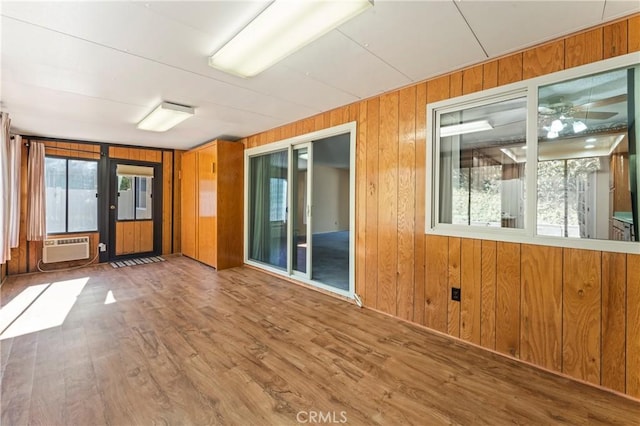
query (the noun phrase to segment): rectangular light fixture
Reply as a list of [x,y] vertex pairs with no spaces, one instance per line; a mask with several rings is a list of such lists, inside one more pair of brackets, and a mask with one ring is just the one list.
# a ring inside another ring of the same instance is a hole
[[440,128],[440,137],[446,137],[489,130],[491,130],[494,128],[487,120],[479,120],[481,121],[476,121],[446,126]]
[[167,131],[181,122],[194,115],[194,108],[182,105],[175,104],[167,102],[163,102],[154,109],[154,110],[138,123],[137,128],[142,130],[146,130],[160,132]]
[[254,76],[362,12],[372,6],[371,0],[357,0],[327,1],[314,0],[298,1],[276,0],[225,45],[209,58],[209,65],[222,71],[242,77]]

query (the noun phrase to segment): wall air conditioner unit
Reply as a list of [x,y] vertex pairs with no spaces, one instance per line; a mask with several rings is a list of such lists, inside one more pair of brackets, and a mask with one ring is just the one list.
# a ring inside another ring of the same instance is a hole
[[45,239],[43,247],[43,263],[52,263],[89,258],[89,236],[83,237],[64,238],[50,239]]

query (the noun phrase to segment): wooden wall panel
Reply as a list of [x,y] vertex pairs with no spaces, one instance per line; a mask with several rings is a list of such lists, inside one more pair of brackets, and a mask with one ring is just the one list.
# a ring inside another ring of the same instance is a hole
[[521,81],[523,77],[523,53],[518,53],[499,59],[498,62],[498,84],[503,85],[516,82]]
[[366,211],[365,240],[366,260],[365,305],[373,307],[377,307],[378,278],[378,203],[379,181],[378,161],[379,157],[378,149],[379,141],[379,121],[380,101],[378,97],[367,101],[367,134],[366,147],[367,163],[366,168],[367,188]]
[[565,41],[565,68],[570,68],[598,61],[603,59],[603,31],[601,27],[595,29],[577,34],[566,38]]
[[627,360],[626,369],[626,393],[635,398],[640,398],[640,255],[627,255],[627,309],[626,332],[626,356]]
[[601,253],[596,251],[569,249],[564,249],[563,292],[563,372],[583,380],[596,384],[600,384],[601,338],[600,324],[601,314]]
[[629,53],[634,52],[640,51],[640,15],[636,15],[636,16],[629,18],[627,22],[628,40],[627,45]]
[[414,279],[414,304],[413,321],[422,324],[424,320],[425,272],[425,245],[424,241],[425,229],[425,205],[426,171],[426,109],[427,85],[424,83],[416,86],[416,134],[415,157],[415,237],[414,248],[415,252],[414,259],[415,266]]
[[162,219],[162,254],[168,254],[172,253],[172,240],[173,218],[173,153],[170,151],[166,151],[162,153],[163,175],[163,184]]
[[479,91],[483,89],[483,66],[482,64],[463,70],[462,76],[463,88],[463,94],[468,94],[473,93]]
[[564,40],[557,40],[528,50],[523,53],[523,79],[528,79],[555,72],[560,71],[564,69],[564,49],[565,47]]
[[450,93],[450,75],[445,75],[427,82],[427,104],[435,102],[449,98],[455,96]]
[[129,157],[129,152],[128,148],[124,147],[116,146],[110,146],[108,152],[110,158],[128,159]]
[[414,294],[415,226],[415,172],[416,152],[415,148],[416,140],[416,87],[412,86],[399,92],[398,161],[398,178],[397,201],[398,205],[397,218],[397,248],[398,252],[397,259],[398,264],[397,268],[396,313],[399,317],[409,320],[413,319]]
[[35,141],[39,141],[44,143],[46,148],[46,154],[70,158],[92,159],[99,160],[100,158],[100,145],[92,143],[79,143],[65,142],[46,140],[32,139]]
[[425,298],[424,319],[423,323],[428,327],[441,332],[447,332],[448,303],[450,291],[448,283],[449,253],[448,245],[449,243],[449,238],[444,236],[426,235],[425,238]]
[[[242,190],[244,179],[244,151],[241,145],[236,143],[227,143],[220,141],[218,145],[218,155],[217,162],[218,166],[217,185],[218,201],[216,214],[217,218],[217,243],[216,247],[217,265],[218,270],[243,265],[243,255],[244,239],[242,238],[244,225],[243,217],[244,207],[244,195]],[[226,232],[231,229],[234,232]]]
[[377,308],[384,312],[396,314],[397,274],[398,268],[398,159],[399,92],[393,92],[380,97],[380,109],[386,113],[380,115],[379,140],[379,182],[378,205],[378,289]]
[[110,158],[123,159],[139,161],[144,161],[156,163],[161,163],[163,160],[163,154],[161,150],[157,149],[150,149],[121,146],[110,146],[108,152]]
[[626,54],[628,50],[628,23],[625,19],[621,21],[604,26],[603,31],[603,58],[605,59]]
[[562,371],[562,270],[562,248],[528,245],[523,245],[521,255],[522,274],[521,317],[521,335],[520,358],[555,371]]
[[[356,168],[355,172],[356,176],[356,231],[355,254],[355,273],[356,277],[355,290],[360,297],[362,301],[368,300],[366,296],[366,222],[367,214],[366,210],[367,196],[367,152],[366,148],[367,142],[367,102],[364,101],[358,104],[359,114],[359,122],[357,128],[358,135],[356,141]],[[314,122],[315,127],[315,117]]]
[[485,90],[496,87],[498,84],[498,61],[494,60],[486,63],[483,66],[483,90]]
[[481,324],[481,335],[480,344],[484,347],[491,349],[495,349],[496,341],[496,293],[497,271],[497,243],[494,241],[483,240],[481,246],[482,254],[481,267],[482,271],[481,284],[481,312],[480,316]]
[[458,71],[450,74],[449,77],[449,85],[450,97],[452,98],[463,95],[463,84],[462,75],[463,77],[462,71]]
[[513,243],[498,242],[496,255],[498,268],[496,279],[496,350],[515,357],[519,357],[520,353],[519,341],[520,337],[520,294],[521,264],[520,255],[521,245]]
[[447,328],[448,334],[456,337],[460,337],[460,302],[451,300],[451,288],[460,288],[463,295],[464,295],[464,289],[462,289],[461,280],[461,239],[456,237],[450,237],[448,245],[448,297],[447,320]]
[[463,290],[460,306],[460,337],[464,340],[480,345],[481,343],[481,321],[482,289],[481,285],[482,277],[482,244],[481,240],[471,239],[463,239],[461,243],[461,283]]
[[621,392],[625,392],[625,375],[626,355],[625,351],[626,329],[625,322],[627,315],[626,281],[627,275],[626,254],[612,253],[602,252],[602,317],[601,321],[602,333],[602,362],[601,384],[606,387]]

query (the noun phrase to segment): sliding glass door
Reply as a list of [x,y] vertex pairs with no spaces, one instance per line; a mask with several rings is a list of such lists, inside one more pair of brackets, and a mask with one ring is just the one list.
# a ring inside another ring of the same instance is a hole
[[287,222],[288,178],[288,150],[284,150],[267,154],[251,157],[249,167],[249,224],[248,259],[256,261],[280,269],[287,270]]
[[351,168],[352,133],[348,131],[327,137],[311,138],[295,142],[283,141],[270,151],[268,147],[256,147],[247,151],[246,162],[246,215],[245,254],[247,263],[281,274],[294,277],[309,284],[347,296],[353,296],[352,233],[353,174]]

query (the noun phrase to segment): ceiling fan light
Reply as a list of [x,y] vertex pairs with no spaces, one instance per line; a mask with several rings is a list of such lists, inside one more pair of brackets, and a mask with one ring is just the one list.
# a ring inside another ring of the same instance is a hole
[[564,129],[564,124],[558,119],[555,120],[553,120],[550,127],[550,131],[556,132],[556,133]]
[[573,132],[575,133],[579,133],[584,131],[587,130],[587,126],[584,122],[580,121],[574,121],[573,124]]

